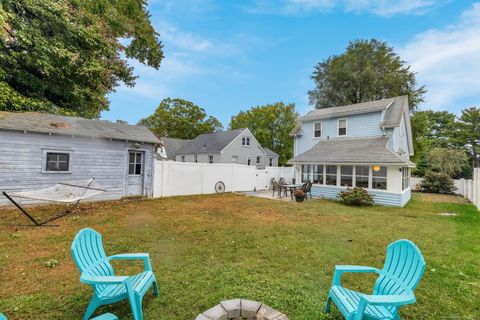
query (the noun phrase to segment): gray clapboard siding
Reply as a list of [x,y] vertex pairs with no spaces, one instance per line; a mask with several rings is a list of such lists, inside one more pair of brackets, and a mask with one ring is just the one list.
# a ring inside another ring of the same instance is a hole
[[[101,195],[91,198],[91,200],[119,199],[125,195],[125,190],[128,150],[132,148],[132,142],[103,139],[94,139],[83,137],[29,133],[10,131],[0,131],[0,191],[12,191],[16,192],[46,188],[61,182],[73,182],[81,180],[87,180],[94,177],[97,183],[108,191]],[[43,159],[43,149],[62,150],[67,150],[72,152],[70,167],[71,173],[42,173]],[[138,150],[145,152],[145,170],[144,195],[152,195],[154,148],[154,144],[143,143]],[[0,205],[9,204],[8,200],[0,195]],[[22,200],[22,203],[29,203],[29,201]]]

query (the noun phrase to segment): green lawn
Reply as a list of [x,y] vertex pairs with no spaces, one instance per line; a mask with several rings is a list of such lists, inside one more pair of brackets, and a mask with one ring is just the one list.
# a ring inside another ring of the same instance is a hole
[[[16,223],[28,221],[15,210],[0,210],[0,309],[11,319],[79,319],[85,310],[91,296],[91,287],[81,284],[70,254],[71,241],[78,230],[90,226],[103,234],[107,254],[127,252],[149,252],[162,294],[154,299],[148,293],[143,305],[145,319],[194,319],[197,314],[222,300],[239,297],[261,301],[283,312],[292,320],[326,319],[323,310],[335,264],[357,264],[381,267],[387,244],[400,238],[407,238],[417,243],[427,261],[427,270],[416,292],[417,304],[401,309],[403,319],[480,319],[480,214],[473,206],[454,196],[415,195],[406,208],[373,207],[353,208],[333,201],[315,200],[299,204],[228,194],[205,196],[177,197],[162,199],[87,204],[76,214],[59,221],[60,227],[38,228],[12,227]],[[363,275],[349,275],[344,278],[345,286],[369,292],[373,286],[374,277]],[[129,308],[125,302],[99,309],[114,312],[122,318],[129,318]],[[119,275],[139,271],[141,264],[130,265],[120,261],[116,266]],[[46,207],[34,209],[35,215],[43,215],[54,209]],[[56,259],[59,264],[48,268],[45,262]],[[443,212],[457,213],[454,217],[438,216]],[[335,308],[331,319],[340,318]]]

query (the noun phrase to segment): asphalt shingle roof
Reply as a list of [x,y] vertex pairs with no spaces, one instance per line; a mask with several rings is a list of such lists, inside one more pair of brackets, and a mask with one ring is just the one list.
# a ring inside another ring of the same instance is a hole
[[265,147],[263,147],[263,149],[267,155],[268,156],[278,156],[278,154],[270,149]]
[[362,138],[340,139],[333,139],[320,141],[307,151],[290,160],[291,163],[309,163],[356,164],[376,164],[374,163],[389,164],[414,165],[411,161],[403,159],[398,155],[387,148],[388,141],[388,137],[376,137],[374,138]]
[[222,151],[227,145],[246,129],[234,129],[236,130],[214,132],[210,133],[202,134],[193,139],[189,141],[185,144],[178,150],[177,155],[201,154],[210,153],[218,153]]
[[174,160],[179,151],[184,145],[190,141],[190,140],[179,139],[175,138],[164,137],[162,140],[164,144],[167,156],[167,159],[172,160]]
[[106,121],[96,120],[39,113],[35,112],[27,112],[17,113],[0,111],[0,129],[44,133],[90,137],[133,141],[151,143],[160,143],[159,139],[150,131],[145,126],[131,125]]
[[397,97],[348,105],[313,110],[298,119],[302,121],[317,120],[359,114],[380,111],[386,111],[384,121],[381,125],[384,126],[396,126],[400,125],[401,117],[405,107],[408,105],[408,96],[401,96]]

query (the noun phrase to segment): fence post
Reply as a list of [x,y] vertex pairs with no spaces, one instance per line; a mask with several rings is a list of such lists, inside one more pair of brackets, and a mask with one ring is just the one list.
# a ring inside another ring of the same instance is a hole
[[475,168],[474,171],[474,202],[473,200],[474,205],[476,205],[478,210],[480,210],[480,168]]

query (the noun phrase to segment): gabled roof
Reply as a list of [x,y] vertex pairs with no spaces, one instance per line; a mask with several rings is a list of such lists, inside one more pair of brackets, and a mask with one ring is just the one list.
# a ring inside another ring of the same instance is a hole
[[41,133],[65,135],[122,140],[151,143],[155,144],[160,143],[158,138],[144,126],[134,125],[130,125],[122,123],[116,123],[108,121],[94,120],[75,117],[71,117],[33,112],[22,112],[20,113],[0,111],[0,129]]
[[175,138],[164,137],[162,139],[165,149],[167,157],[167,159],[172,160],[174,160],[179,151],[184,145],[190,141],[191,140],[187,140]]
[[408,160],[404,160],[401,156],[388,149],[387,145],[389,139],[386,137],[377,137],[373,138],[363,138],[341,139],[324,140],[320,141],[307,151],[290,160],[290,163],[308,163],[341,164],[393,164],[413,166],[415,165]]
[[385,111],[384,119],[381,125],[386,127],[399,126],[401,121],[401,117],[405,107],[408,107],[408,96],[401,96],[397,97],[348,105],[312,110],[305,115],[299,118],[300,121],[305,121],[318,120],[338,117],[382,111]]
[[178,150],[177,155],[201,154],[212,153],[219,153],[230,143],[244,131],[244,128],[227,131],[221,131],[203,134],[202,134],[191,140],[186,143]]
[[278,158],[278,154],[270,149],[265,147],[263,147],[263,149],[265,152],[267,156],[277,156]]

